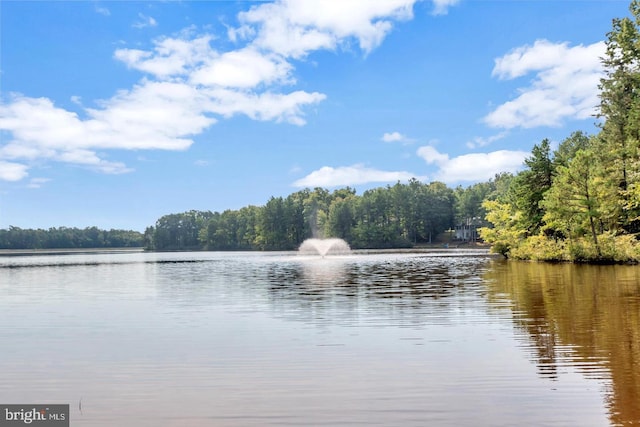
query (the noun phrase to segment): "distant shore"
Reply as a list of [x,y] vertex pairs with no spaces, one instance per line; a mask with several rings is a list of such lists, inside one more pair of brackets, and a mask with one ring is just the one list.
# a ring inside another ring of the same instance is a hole
[[[148,251],[141,247],[129,248],[126,247],[122,248],[70,248],[48,249],[0,249],[0,257],[22,256],[63,255],[84,254],[121,254],[151,252],[210,252],[201,250],[185,251]],[[354,254],[398,253],[424,253],[447,252],[475,252],[484,255],[490,255],[489,245],[477,244],[451,244],[447,246],[442,244],[428,244],[426,245],[421,245],[411,248],[360,249],[352,249]],[[237,251],[212,251],[215,252],[239,252]],[[258,252],[256,251],[247,251],[250,252]]]
[[357,254],[381,254],[390,253],[413,254],[421,254],[419,253],[430,254],[444,253],[455,254],[453,253],[464,255],[475,254],[485,256],[490,256],[499,255],[490,252],[490,247],[486,246],[470,246],[466,245],[458,247],[454,245],[447,247],[440,245],[433,245],[431,246],[419,246],[411,248],[396,248],[374,249],[352,249],[352,253]]
[[0,256],[13,256],[36,255],[55,255],[78,254],[99,254],[103,253],[107,254],[128,253],[144,252],[144,247],[135,247],[133,248],[125,247],[123,248],[71,248],[49,249],[0,249]]

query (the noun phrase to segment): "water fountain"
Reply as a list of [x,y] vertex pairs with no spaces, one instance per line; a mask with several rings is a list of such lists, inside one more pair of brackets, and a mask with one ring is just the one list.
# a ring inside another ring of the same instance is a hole
[[342,239],[336,238],[321,239],[317,238],[311,238],[304,241],[299,248],[299,253],[307,255],[320,255],[324,257],[327,255],[343,255],[351,252],[351,250],[347,242]]

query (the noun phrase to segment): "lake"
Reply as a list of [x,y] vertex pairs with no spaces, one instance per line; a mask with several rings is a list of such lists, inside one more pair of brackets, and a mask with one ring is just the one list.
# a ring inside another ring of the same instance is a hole
[[0,256],[0,403],[70,403],[72,426],[296,426],[300,425],[461,426],[640,426],[640,267],[555,265],[503,261],[480,251],[454,249],[429,252],[355,252],[349,255],[322,258],[291,253],[130,253]]

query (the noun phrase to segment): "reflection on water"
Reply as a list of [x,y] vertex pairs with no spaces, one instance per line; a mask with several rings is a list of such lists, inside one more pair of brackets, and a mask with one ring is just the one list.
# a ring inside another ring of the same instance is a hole
[[527,340],[531,356],[536,362],[540,375],[554,379],[569,366],[573,366],[587,378],[606,380],[605,401],[612,425],[640,425],[640,269],[635,266],[591,266],[557,265],[511,262],[494,262],[484,275],[488,285],[490,301],[509,305],[513,313],[513,321],[516,328],[522,331]]
[[359,256],[326,258],[310,257],[288,264],[272,263],[267,268],[267,280],[269,284],[270,302],[272,307],[287,317],[316,323],[331,322],[343,324],[347,322],[391,322],[397,326],[431,323],[446,323],[451,321],[464,305],[478,303],[484,291],[479,274],[485,269],[487,257],[455,257],[371,255],[365,257]]
[[[0,403],[49,402],[72,403],[72,426],[125,426],[404,425],[473,426],[549,425],[639,425],[640,279],[638,267],[594,267],[500,262],[482,253],[454,250],[429,253],[363,253],[323,258],[286,253],[221,253],[107,254],[0,258],[0,343],[11,343],[0,347]],[[82,414],[74,404],[82,400]]]

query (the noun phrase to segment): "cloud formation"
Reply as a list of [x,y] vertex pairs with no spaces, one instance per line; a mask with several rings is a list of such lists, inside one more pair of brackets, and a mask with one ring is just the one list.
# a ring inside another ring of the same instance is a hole
[[361,164],[354,164],[356,165],[333,168],[335,167],[325,166],[294,182],[293,187],[332,187],[351,186],[360,184],[386,182],[407,181],[412,178],[422,179],[414,174],[404,171],[384,171],[372,168],[368,168]]
[[385,133],[384,133],[381,139],[385,142],[404,142],[408,141],[408,138],[404,135],[396,131],[393,132]]
[[[78,112],[63,109],[47,98],[34,98],[16,94],[0,103],[0,130],[8,132],[7,144],[0,145],[0,159],[5,167],[0,175],[1,180],[18,180],[27,177],[30,162],[43,159],[78,164],[106,173],[122,173],[132,171],[124,163],[104,159],[103,150],[138,149],[186,150],[193,142],[193,138],[221,119],[243,114],[253,120],[282,122],[300,126],[305,124],[305,109],[327,99],[324,93],[285,89],[296,84],[293,61],[303,59],[313,51],[321,49],[335,50],[355,41],[363,52],[368,53],[380,44],[393,27],[393,22],[411,19],[414,0],[350,0],[318,3],[313,0],[279,0],[272,3],[259,4],[238,15],[239,26],[229,28],[228,37],[239,45],[235,50],[219,51],[211,47],[215,34],[196,34],[192,27],[179,34],[154,40],[151,49],[119,48],[114,53],[114,59],[145,76],[132,88],[119,91],[109,99],[97,101],[94,108],[83,107],[75,96]],[[158,25],[154,18],[139,14],[138,28]]]
[[432,13],[435,15],[445,15],[447,14],[450,7],[455,5],[459,3],[460,0],[433,0],[434,7]]
[[24,178],[28,175],[26,165],[10,162],[0,160],[0,179],[7,181],[18,181]]
[[391,30],[394,22],[413,18],[413,6],[416,0],[348,0],[319,2],[315,0],[282,0],[253,7],[248,11],[240,13],[239,18],[242,25],[233,31],[234,35],[241,38],[255,36],[253,44],[258,47],[290,58],[302,58],[312,51],[322,49],[334,50],[340,45],[355,39],[363,51],[367,53],[377,47]]
[[489,145],[494,142],[502,139],[506,137],[509,133],[508,131],[502,131],[497,134],[486,137],[475,137],[471,140],[466,143],[466,146],[471,149],[482,147]]
[[41,188],[42,186],[43,185],[51,180],[47,178],[32,178],[27,186],[28,188],[35,189]]
[[440,153],[433,146],[422,146],[417,151],[417,155],[423,159],[427,164],[437,165],[438,169],[433,179],[447,183],[463,182],[486,181],[494,177],[497,173],[504,172],[509,172],[514,173],[521,169],[524,159],[530,154],[523,151],[516,151],[502,150],[486,153],[471,153],[452,158],[447,154]]
[[536,73],[530,86],[519,89],[519,95],[514,99],[499,106],[482,120],[488,125],[497,128],[510,129],[519,127],[528,128],[543,126],[558,127],[567,119],[585,119],[594,115],[599,104],[598,86],[604,71],[600,59],[605,53],[605,44],[600,42],[585,46],[581,45],[570,47],[568,43],[553,43],[546,40],[537,40],[532,46],[520,46],[496,60],[492,75],[502,80],[510,80]]
[[132,24],[132,27],[139,29],[150,27],[154,27],[158,25],[157,21],[152,17],[140,13],[138,14],[139,20]]

